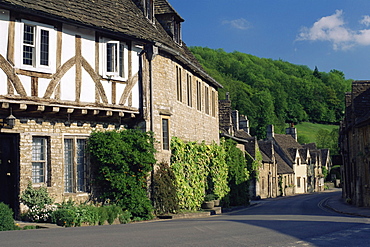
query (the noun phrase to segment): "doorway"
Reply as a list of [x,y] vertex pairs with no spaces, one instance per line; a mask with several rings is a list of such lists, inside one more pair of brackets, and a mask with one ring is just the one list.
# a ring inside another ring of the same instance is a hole
[[0,133],[0,201],[10,206],[13,210],[16,217],[19,211],[19,197],[18,199],[19,191],[19,134],[8,134]]

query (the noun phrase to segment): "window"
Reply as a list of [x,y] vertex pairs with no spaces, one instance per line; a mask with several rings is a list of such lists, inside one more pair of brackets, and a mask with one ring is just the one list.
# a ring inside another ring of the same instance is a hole
[[297,177],[297,187],[300,188],[301,186],[301,177]]
[[101,44],[101,49],[103,61],[102,62],[102,68],[101,72],[103,76],[110,79],[111,78],[118,80],[126,80],[128,72],[128,54],[127,47],[126,43],[112,40],[102,39]]
[[169,150],[170,145],[169,144],[169,119],[163,118],[162,121],[162,144],[163,150]]
[[33,137],[32,142],[32,183],[44,183],[46,182],[47,170],[47,157],[48,159],[47,150],[47,138],[45,137]]
[[87,191],[87,169],[86,146],[86,139],[74,138],[65,138],[64,141],[64,176],[65,192],[69,193],[78,192],[83,192]]
[[174,23],[174,33],[173,38],[176,43],[180,44],[181,40],[181,23],[176,21]]
[[180,69],[177,65],[176,67],[176,74],[177,90],[177,100],[181,102],[182,102],[182,83],[181,68]]
[[192,107],[192,78],[190,74],[187,74],[187,105],[191,107]]
[[212,90],[212,94],[211,105],[211,112],[213,117],[217,116],[216,115],[216,92]]
[[209,114],[209,89],[206,85],[205,90],[205,113],[208,114]]
[[201,81],[197,81],[197,110],[201,111],[202,109],[202,86]]
[[154,11],[153,0],[145,0],[145,5],[144,7],[145,11],[145,15],[149,20],[153,20],[153,13]]
[[[22,44],[19,49],[15,49],[16,55],[16,65],[23,69],[28,70],[38,71],[42,72],[51,73],[55,71],[56,51],[55,49],[56,45],[56,32],[52,26],[47,25],[24,20],[22,22],[17,24],[16,28],[20,31],[16,32],[16,39]],[[18,33],[21,35],[17,35]]]

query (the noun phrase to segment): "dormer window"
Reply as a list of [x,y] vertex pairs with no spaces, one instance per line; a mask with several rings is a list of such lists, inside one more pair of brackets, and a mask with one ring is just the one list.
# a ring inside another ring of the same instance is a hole
[[154,13],[153,15],[154,11],[154,7],[153,0],[145,0],[144,3],[145,7],[144,5],[145,16],[150,20],[153,21]]
[[173,38],[176,43],[180,44],[181,40],[181,23],[176,21],[174,21],[174,31]]

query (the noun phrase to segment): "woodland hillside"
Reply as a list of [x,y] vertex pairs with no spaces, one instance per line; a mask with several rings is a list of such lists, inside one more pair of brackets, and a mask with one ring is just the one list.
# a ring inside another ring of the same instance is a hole
[[228,53],[221,49],[213,49],[202,47],[191,47],[191,50],[209,74],[225,87],[219,91],[219,99],[225,98],[225,94],[229,91],[233,108],[250,119],[251,134],[260,138],[265,137],[265,129],[268,124],[274,124],[276,132],[283,132],[286,122],[292,122],[297,123],[305,121],[317,123],[337,123],[341,120],[344,110],[344,102],[345,92],[349,92],[352,80],[346,79],[344,73],[334,69],[329,72],[320,72],[317,67],[314,71],[304,65],[296,65],[285,61],[262,58],[236,51]]

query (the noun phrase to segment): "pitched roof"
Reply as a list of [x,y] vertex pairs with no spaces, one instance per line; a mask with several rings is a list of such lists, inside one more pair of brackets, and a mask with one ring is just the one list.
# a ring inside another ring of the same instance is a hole
[[248,139],[252,137],[251,135],[244,130],[238,130],[236,131],[235,132],[235,136],[239,138],[246,139]]
[[264,162],[273,162],[272,158],[273,150],[272,150],[273,148],[272,143],[268,141],[258,141],[258,145],[261,152],[262,153],[262,157]]
[[289,174],[294,173],[294,172],[293,168],[288,165],[280,155],[276,152],[275,153],[275,157],[277,165],[277,173],[280,174]]
[[167,14],[173,14],[177,16],[180,20],[180,21],[184,21],[184,20],[176,11],[170,4],[168,1],[164,0],[155,0],[154,3],[155,9],[155,13],[156,15]]
[[[184,43],[177,45],[162,27],[157,20],[154,25],[145,17],[143,13],[132,0],[36,0],[0,0],[0,7],[5,8],[21,13],[39,16],[66,23],[92,28],[104,33],[121,37],[125,39],[137,40],[138,42],[155,44],[159,47],[177,58],[182,63],[187,66],[200,77],[216,87],[223,87],[206,73],[200,64]],[[172,8],[166,0],[160,0],[162,11],[168,11]],[[168,6],[165,9],[164,5]]]

